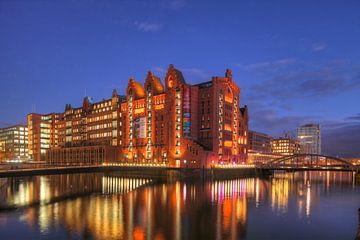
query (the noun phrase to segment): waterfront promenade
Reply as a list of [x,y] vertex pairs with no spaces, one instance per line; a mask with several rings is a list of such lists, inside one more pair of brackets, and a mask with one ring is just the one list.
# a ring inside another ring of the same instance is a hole
[[291,166],[253,165],[234,165],[215,166],[209,169],[203,168],[185,168],[171,167],[164,164],[154,164],[150,165],[146,164],[112,164],[90,165],[57,165],[55,166],[43,164],[13,165],[1,165],[0,170],[0,178],[9,177],[27,176],[46,175],[50,175],[72,173],[103,172],[122,172],[122,174],[134,177],[143,177],[162,178],[166,177],[189,178],[213,178],[228,179],[236,177],[263,175],[268,175],[277,170],[290,171],[354,171],[359,173],[360,167],[355,165],[351,168],[343,168],[338,166],[334,167],[328,166],[313,166],[305,165],[301,166],[297,165]]

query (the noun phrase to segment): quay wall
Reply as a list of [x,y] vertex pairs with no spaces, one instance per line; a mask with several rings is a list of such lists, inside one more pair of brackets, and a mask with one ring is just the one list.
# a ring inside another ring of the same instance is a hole
[[21,169],[0,171],[0,178],[43,175],[67,174],[78,173],[100,172],[116,174],[118,175],[132,177],[160,179],[178,179],[182,180],[191,179],[229,179],[243,177],[253,177],[257,175],[263,175],[268,173],[254,168],[215,168],[211,169],[193,168],[187,168],[151,167],[105,166],[80,166],[78,167],[56,167],[50,168],[28,169]]

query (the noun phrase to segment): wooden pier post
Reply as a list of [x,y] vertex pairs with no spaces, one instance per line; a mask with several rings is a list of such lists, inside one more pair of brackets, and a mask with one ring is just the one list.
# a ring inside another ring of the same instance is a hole
[[360,240],[360,207],[358,210],[358,227],[357,234],[355,238],[355,240]]

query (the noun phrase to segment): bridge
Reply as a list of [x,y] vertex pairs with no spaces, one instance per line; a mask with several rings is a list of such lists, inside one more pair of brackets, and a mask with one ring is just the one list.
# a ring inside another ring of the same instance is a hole
[[352,163],[341,158],[331,156],[316,154],[294,154],[271,160],[269,162],[256,164],[256,167],[261,169],[280,170],[326,170],[349,171],[360,171],[360,166],[352,164]]

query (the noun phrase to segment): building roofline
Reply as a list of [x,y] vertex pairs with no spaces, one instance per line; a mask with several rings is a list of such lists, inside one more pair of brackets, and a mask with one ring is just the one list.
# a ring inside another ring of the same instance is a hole
[[298,128],[307,127],[320,127],[320,124],[316,123],[309,123],[307,124],[302,125]]
[[44,114],[40,113],[32,112],[27,114],[28,115],[35,114],[43,116],[55,114],[62,114],[62,112],[53,112]]
[[211,79],[210,81],[202,82],[197,84],[191,85],[194,86],[199,86],[199,87],[203,85],[210,84],[208,83],[213,83],[213,82]]
[[27,125],[19,124],[15,124],[7,127],[1,127],[0,130],[4,130],[9,129],[15,127],[29,127]]
[[263,135],[273,138],[271,135],[265,133],[252,130],[249,130],[249,134],[250,132]]

